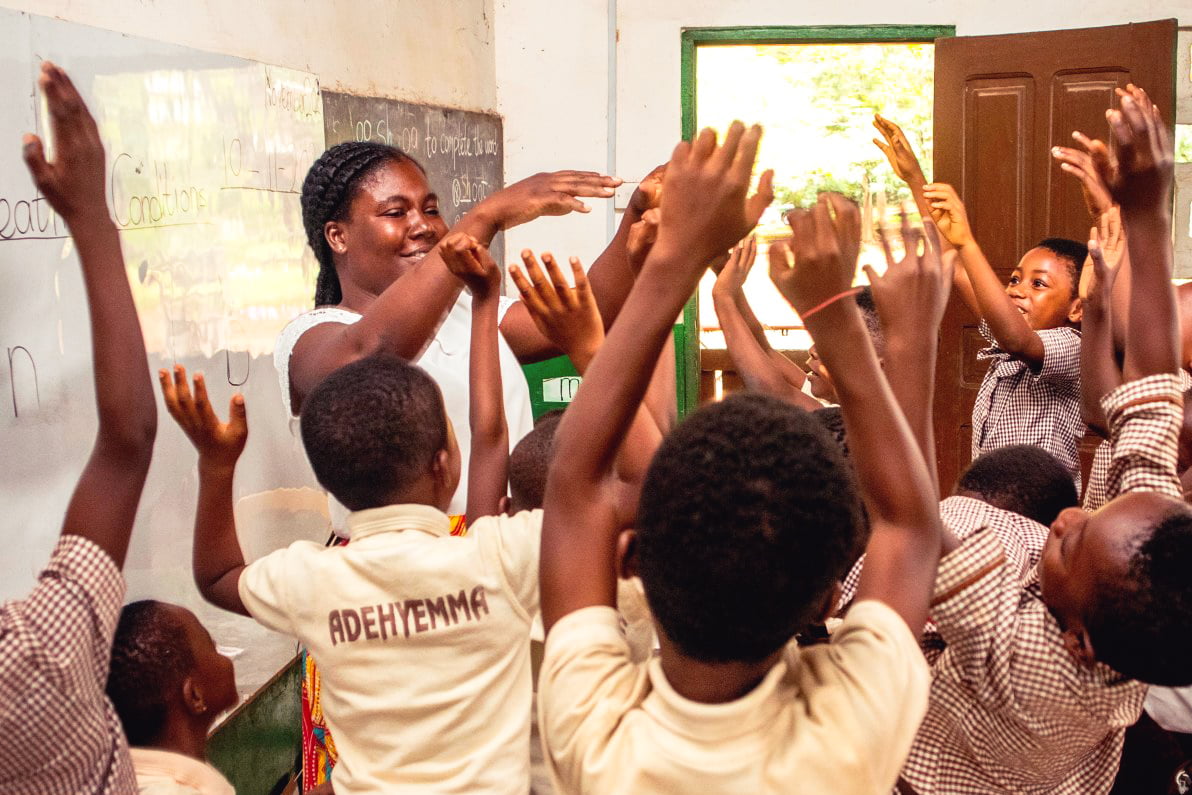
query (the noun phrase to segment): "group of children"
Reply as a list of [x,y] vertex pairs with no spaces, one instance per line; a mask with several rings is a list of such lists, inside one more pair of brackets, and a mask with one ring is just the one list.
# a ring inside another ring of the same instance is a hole
[[[461,287],[470,293],[467,475],[442,387],[367,314],[308,340],[287,398],[301,403],[301,439],[319,483],[347,510],[348,545],[298,543],[246,564],[237,541],[232,480],[248,434],[248,408],[237,394],[223,422],[210,403],[201,374],[159,373],[166,408],[199,451],[193,575],[205,600],[299,639],[321,670],[321,705],[338,759],[325,793],[528,792],[533,710],[549,784],[556,792],[1098,793],[1112,788],[1126,729],[1140,717],[1149,687],[1192,685],[1192,507],[1184,501],[1178,461],[1185,442],[1180,322],[1171,276],[1171,144],[1157,108],[1132,85],[1109,115],[1116,157],[1098,140],[1056,153],[1105,204],[1088,249],[1092,277],[1081,287],[1085,250],[1070,241],[1046,240],[1026,254],[1004,289],[974,240],[958,195],[946,184],[927,184],[897,126],[879,118],[887,153],[911,186],[925,223],[901,219],[899,255],[880,229],[889,265],[862,296],[853,286],[862,227],[857,206],[837,193],[788,214],[792,237],[769,247],[769,275],[815,339],[815,399],[785,358],[769,349],[739,289],[757,252],[748,236],[773,197],[770,171],[749,191],[761,130],[734,123],[720,142],[710,129],[678,145],[591,281],[574,258],[569,279],[549,255],[510,270],[523,301],[506,331],[499,270],[484,246],[493,224],[437,236],[434,278],[418,267],[430,247],[403,249],[413,290],[448,305]],[[152,600],[123,606],[122,565],[156,430],[156,410],[140,334],[116,234],[104,204],[104,153],[95,124],[65,73],[47,62],[40,73],[57,149],[52,163],[30,135],[25,157],[38,188],[68,225],[79,253],[91,314],[100,431],[67,512],[61,541],[30,597],[0,607],[0,725],[21,737],[0,754],[0,792],[229,793],[230,785],[202,759],[212,720],[236,701],[232,668],[190,611]],[[974,462],[945,500],[935,474],[932,417],[937,331],[953,288],[981,314],[991,365],[974,411]],[[749,390],[699,410],[671,429],[668,348],[673,321],[710,264],[722,267],[715,297]],[[567,354],[585,378],[572,405],[515,439],[505,412],[501,333],[519,353],[551,346]],[[1105,434],[1095,510],[1079,508],[1076,448],[1085,420]],[[329,258],[365,233],[314,213],[312,244]],[[319,278],[334,304],[372,280],[377,302],[400,305],[364,262],[343,285]],[[612,190],[581,175],[562,187],[520,193],[560,204]],[[316,177],[351,199],[350,161]],[[506,196],[502,227],[543,213]],[[448,518],[458,493],[466,494],[466,534]],[[401,158],[368,150],[340,150],[344,158]],[[540,666],[532,664],[531,639],[546,633]]]

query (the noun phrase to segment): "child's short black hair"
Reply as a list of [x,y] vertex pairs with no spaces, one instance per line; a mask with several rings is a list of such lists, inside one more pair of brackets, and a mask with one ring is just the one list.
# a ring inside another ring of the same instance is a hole
[[1186,686],[1192,683],[1192,518],[1192,507],[1180,504],[1158,522],[1132,555],[1126,576],[1116,583],[1102,584],[1086,620],[1086,627],[1097,659],[1124,675],[1145,683],[1164,686]]
[[531,510],[543,507],[547,472],[553,452],[553,445],[557,428],[564,413],[564,409],[555,409],[545,413],[536,419],[533,429],[519,441],[510,454],[508,466],[511,502],[514,510]]
[[876,304],[873,297],[872,290],[869,284],[861,287],[855,296],[856,303],[861,312],[867,330],[874,346],[875,352],[879,359],[884,357],[885,351],[885,340]]
[[957,482],[956,493],[969,492],[993,506],[1025,516],[1045,526],[1050,526],[1061,511],[1079,503],[1074,480],[1070,471],[1053,455],[1035,445],[1021,444],[996,448],[981,455],[969,465]]
[[851,457],[847,442],[847,434],[844,422],[842,410],[839,406],[829,406],[811,412],[813,418],[815,418],[836,441],[846,463]]
[[380,352],[347,365],[329,375],[305,398],[301,423],[302,440],[318,482],[351,511],[388,505],[430,467],[436,454],[447,447],[447,422],[441,393],[435,381],[424,370],[393,355]]
[[1088,254],[1087,244],[1071,239],[1055,237],[1049,237],[1040,241],[1035,247],[1045,249],[1067,262],[1072,285],[1071,290],[1073,298],[1078,295],[1080,275]]
[[171,605],[153,600],[145,600],[131,603],[122,609],[115,632],[106,690],[122,723],[130,746],[148,746],[155,742],[163,729],[168,715],[169,703],[194,667],[195,661],[182,622],[171,611]]
[[861,526],[860,502],[836,443],[810,414],[772,397],[745,392],[702,408],[677,427],[662,443],[646,474],[638,514],[638,563],[648,602],[663,633],[687,656],[707,662],[761,661],[818,618],[823,600],[844,572]]

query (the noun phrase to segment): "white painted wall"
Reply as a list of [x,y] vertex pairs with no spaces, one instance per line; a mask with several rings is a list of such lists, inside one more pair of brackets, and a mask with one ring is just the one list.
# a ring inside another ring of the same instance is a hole
[[[506,185],[538,172],[571,169],[609,172],[615,168],[609,149],[610,133],[610,2],[606,0],[495,0],[497,106],[505,121]],[[591,213],[543,219],[505,233],[507,259],[515,262],[520,250],[550,251],[560,258],[575,255],[588,266],[608,241],[613,215],[611,200],[591,200]]]
[[493,0],[235,0],[37,0],[0,0],[0,6],[205,50],[313,72],[329,88],[473,110],[496,110],[492,13]]
[[[783,0],[568,0],[565,4],[540,0],[496,0],[496,68],[498,108],[506,116],[507,180],[541,169],[563,167],[607,168],[627,180],[636,180],[667,158],[680,133],[680,32],[683,27],[902,24],[955,25],[959,36],[1106,25],[1175,17],[1184,25],[1192,25],[1192,3],[1188,0],[1050,0],[908,0],[892,6],[887,0],[853,0],[847,3],[815,3]],[[510,253],[527,244],[590,258],[604,246],[613,220],[610,207],[593,209],[603,217],[541,222],[508,236]],[[609,38],[616,40],[610,64]],[[610,5],[616,28],[609,28]]]

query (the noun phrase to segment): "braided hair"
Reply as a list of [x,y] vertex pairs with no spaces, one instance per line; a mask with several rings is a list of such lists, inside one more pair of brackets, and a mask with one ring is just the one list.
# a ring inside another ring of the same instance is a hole
[[307,239],[319,263],[315,295],[315,306],[338,305],[342,300],[342,288],[334,264],[331,250],[324,233],[325,224],[332,220],[343,220],[355,191],[363,180],[384,164],[410,161],[423,170],[420,164],[397,147],[373,142],[344,142],[336,145],[325,151],[311,167],[304,180],[301,196],[302,217]]

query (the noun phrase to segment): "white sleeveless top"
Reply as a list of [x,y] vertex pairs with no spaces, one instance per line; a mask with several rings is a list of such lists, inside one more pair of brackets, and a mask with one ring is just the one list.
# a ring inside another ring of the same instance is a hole
[[[449,505],[449,514],[465,514],[470,443],[469,404],[469,367],[471,320],[471,297],[464,291],[446,316],[424,352],[415,362],[434,378],[442,391],[447,414],[453,424],[461,455],[461,484]],[[502,336],[497,336],[510,449],[534,427],[529,390],[519,362]],[[302,335],[315,326],[325,323],[351,324],[359,321],[362,315],[336,307],[324,307],[305,312],[290,322],[279,334],[274,351],[274,361],[279,377],[283,402],[290,417],[295,418],[290,403],[289,363],[293,348]],[[332,519],[337,532],[342,532],[344,509],[332,498]],[[498,324],[515,301],[502,296],[498,313]]]

